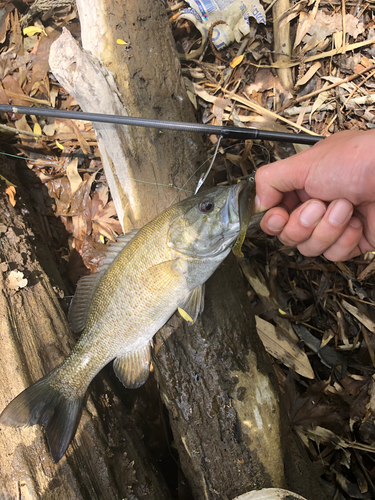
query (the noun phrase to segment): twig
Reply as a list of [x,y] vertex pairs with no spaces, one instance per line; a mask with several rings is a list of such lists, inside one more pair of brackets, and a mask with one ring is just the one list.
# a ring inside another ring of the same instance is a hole
[[246,107],[251,109],[259,114],[268,116],[275,120],[280,120],[292,127],[304,132],[310,135],[319,136],[319,135],[306,128],[302,126],[299,126],[295,123],[287,119],[282,116],[280,116],[276,113],[271,111],[248,99],[237,95],[232,95],[232,92],[225,91],[224,89],[224,93],[229,95],[229,98],[239,102],[245,105]]
[[227,24],[227,22],[222,20],[218,20],[211,25],[208,31],[208,40],[212,50],[215,56],[221,61],[227,64],[229,63],[226,59],[222,58],[219,52],[216,48],[212,40],[212,38],[213,28],[218,25],[225,24]]
[[[243,54],[244,51],[247,46],[250,42],[252,43],[254,39],[253,37],[251,38],[246,37],[243,41],[238,51],[237,52],[236,57],[238,57]],[[235,68],[230,67],[230,69],[226,75],[225,76],[224,80],[225,88],[228,86],[230,78]],[[274,0],[276,1],[278,0]]]
[[319,94],[322,92],[329,90],[338,86],[344,83],[350,82],[362,74],[371,70],[375,69],[375,64],[370,66],[339,81],[315,91],[295,99],[288,103],[278,110],[278,113],[285,110],[289,106],[303,101]]
[[10,132],[16,134],[18,134],[28,136],[38,138],[42,137],[42,135],[33,132],[20,130],[6,125],[0,124],[0,130],[4,130],[6,132]]
[[343,110],[344,107],[347,103],[352,97],[357,90],[370,78],[375,75],[375,71],[372,71],[366,78],[351,91],[349,95],[346,99],[344,103],[341,107],[340,109]]
[[[272,11],[273,21],[274,43],[275,60],[278,61],[287,62],[290,58],[292,51],[290,32],[290,23],[286,23],[280,26],[280,16],[290,9],[290,0],[278,0],[278,2],[274,4]],[[288,90],[292,89],[294,84],[293,85],[292,71],[290,67],[285,66],[277,69],[277,74],[284,88]],[[321,0],[317,0],[317,4]]]
[[274,5],[278,0],[273,0],[269,6],[265,9],[265,14],[267,14],[267,13]]
[[[280,61],[281,62],[276,62],[271,65],[263,65],[249,62],[249,64],[256,67],[260,69],[269,68],[280,68],[293,67],[299,65],[299,61],[292,62]],[[305,61],[306,63],[333,56],[342,54],[342,47],[338,48],[325,52],[307,57]],[[347,45],[345,48],[346,52],[353,51],[357,49],[365,46],[370,45],[375,43],[375,38]]]
[[18,98],[32,103],[50,106],[51,104],[49,101],[38,99],[22,94],[5,89],[4,90],[6,95],[11,98]]
[[185,5],[185,3],[186,2],[182,1],[170,7],[166,8],[166,12],[169,13],[173,12],[179,9]]
[[346,11],[345,0],[342,0],[342,44],[342,53],[345,54],[346,52]]

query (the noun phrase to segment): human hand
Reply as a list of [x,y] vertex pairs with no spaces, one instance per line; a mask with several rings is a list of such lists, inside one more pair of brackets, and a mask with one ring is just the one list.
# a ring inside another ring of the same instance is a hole
[[314,256],[322,254],[328,259],[334,261],[343,261],[365,252],[375,251],[375,130],[368,131],[348,131],[337,133],[296,155],[260,168],[256,174],[256,211],[260,212],[269,209],[262,219],[261,226],[262,230],[271,235],[277,235],[281,242],[289,246],[296,246],[303,255]]

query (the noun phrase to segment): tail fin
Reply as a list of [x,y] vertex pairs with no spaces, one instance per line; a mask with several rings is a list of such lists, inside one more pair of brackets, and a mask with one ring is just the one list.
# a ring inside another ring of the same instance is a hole
[[12,401],[8,405],[0,415],[0,424],[14,427],[31,426],[36,424],[40,424],[44,426],[47,439],[51,454],[55,464],[61,459],[74,435],[78,425],[80,413],[82,406],[83,398],[75,399],[71,397],[69,398],[50,385],[51,377],[50,373],[25,390],[21,393]]

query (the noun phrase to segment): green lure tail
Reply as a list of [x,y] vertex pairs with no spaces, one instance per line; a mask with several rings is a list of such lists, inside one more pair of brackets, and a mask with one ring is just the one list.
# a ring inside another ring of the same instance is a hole
[[233,252],[236,257],[243,258],[244,256],[241,250],[244,240],[254,212],[255,204],[256,186],[254,177],[250,177],[248,183],[245,188],[241,191],[239,199],[239,212],[240,228],[238,237],[233,248]]

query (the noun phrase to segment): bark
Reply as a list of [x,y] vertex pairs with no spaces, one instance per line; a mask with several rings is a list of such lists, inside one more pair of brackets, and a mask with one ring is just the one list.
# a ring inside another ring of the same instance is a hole
[[[65,500],[96,499],[116,500],[134,495],[138,498],[159,500],[169,497],[168,490],[152,463],[122,405],[115,396],[105,376],[101,376],[97,382],[101,390],[101,398],[88,398],[77,433],[65,457],[56,465],[52,462],[42,429],[38,426],[20,429],[0,428],[0,497],[6,499],[24,498],[50,500],[58,498]],[[17,203],[13,208],[5,191],[5,182],[0,183],[0,231],[1,235],[0,262],[0,377],[2,384],[0,395],[1,410],[20,392],[48,372],[66,357],[75,341],[56,295],[64,286],[51,258],[47,246],[35,228],[32,210],[24,201],[26,197],[14,172],[14,162],[0,159],[2,175],[17,186]],[[19,279],[27,279],[26,287],[18,288],[13,271],[24,273]]]
[[[194,113],[180,75],[180,65],[174,46],[174,42],[162,2],[136,2],[111,0],[91,2],[78,0],[77,4],[81,25],[84,52],[67,31],[52,45],[50,57],[51,70],[66,90],[73,95],[84,111],[144,117],[155,119],[194,122]],[[194,174],[202,157],[202,142],[198,134],[183,134],[179,132],[95,123],[95,129],[106,175],[120,220],[125,231],[142,225],[157,215],[169,205],[191,194],[195,188]],[[126,45],[116,44],[117,39],[125,40]],[[188,191],[182,191],[171,186],[182,188]]]
[[[282,402],[275,374],[262,344],[256,332],[254,317],[235,258],[231,255],[207,283],[206,290],[205,310],[195,327],[188,327],[180,318],[175,318],[157,336],[161,347],[155,359],[162,397],[170,413],[170,421],[183,468],[197,500],[210,499],[229,499],[248,491],[274,487],[285,488],[300,494],[310,500],[327,498],[306,455],[300,448],[290,428],[287,415]],[[176,331],[165,340],[171,329]]]
[[[184,471],[192,486],[194,498],[227,499],[255,488],[266,487],[286,487],[310,499],[324,499],[325,495],[308,462],[300,451],[288,426],[275,378],[263,348],[255,333],[253,316],[236,262],[232,258],[223,265],[208,284],[206,308],[201,320],[189,329],[175,316],[160,333],[165,338],[174,330],[156,359],[163,398],[170,412],[175,443],[179,450]],[[82,27],[83,47],[92,54],[82,53],[66,32],[55,44],[51,57],[51,68],[62,84],[76,99],[84,111],[111,112],[154,118],[193,121],[193,113],[181,80],[179,65],[162,1],[117,2],[113,0],[90,2],[77,0]],[[170,131],[161,133],[157,131],[96,124],[105,170],[124,229],[147,221],[183,194],[167,185],[183,187],[202,160],[200,138]],[[117,39],[127,41],[127,46],[115,44]]]

